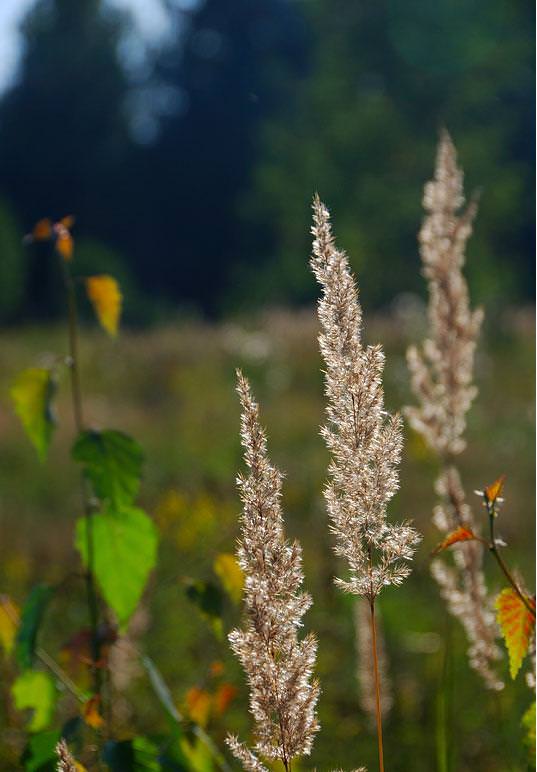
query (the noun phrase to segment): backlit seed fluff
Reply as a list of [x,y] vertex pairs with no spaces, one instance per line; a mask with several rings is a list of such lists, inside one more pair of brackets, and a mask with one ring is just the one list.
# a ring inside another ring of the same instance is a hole
[[58,758],[57,772],[77,772],[77,767],[75,761],[72,756],[64,739],[61,739],[56,746],[55,750]]
[[374,600],[384,586],[401,584],[410,572],[409,562],[421,537],[409,524],[389,524],[386,515],[387,505],[398,489],[398,470],[402,448],[401,418],[385,412],[382,382],[384,354],[380,346],[363,346],[361,342],[362,314],[356,285],[345,253],[337,249],[332,234],[328,210],[316,195],[313,204],[313,251],[311,267],[322,289],[318,310],[322,330],[319,339],[321,353],[325,363],[325,391],[327,398],[327,424],[321,431],[332,457],[329,469],[330,480],[325,490],[325,499],[336,544],[335,553],[347,560],[350,576],[335,581],[343,590]]
[[466,414],[477,393],[473,380],[473,366],[476,343],[483,317],[482,309],[471,311],[467,286],[462,270],[465,260],[465,245],[472,231],[472,223],[478,207],[475,200],[460,214],[464,202],[463,187],[463,173],[457,165],[455,148],[448,133],[444,131],[441,136],[437,155],[434,179],[425,185],[423,203],[426,213],[419,235],[423,274],[428,283],[429,295],[428,315],[430,334],[421,349],[411,345],[407,353],[407,360],[412,379],[412,387],[420,405],[407,408],[406,414],[412,427],[421,433],[431,448],[441,455],[460,453],[465,448],[464,434],[466,422]]
[[[464,204],[462,172],[457,165],[455,148],[447,132],[443,132],[439,143],[434,181],[426,183],[423,202],[426,214],[419,236],[423,273],[428,282],[430,338],[423,343],[421,354],[415,346],[408,349],[407,356],[414,391],[420,405],[407,408],[405,412],[411,424],[443,462],[443,469],[435,485],[441,502],[435,507],[433,521],[444,536],[460,526],[465,526],[478,533],[479,529],[465,495],[458,472],[451,459],[465,448],[464,432],[467,412],[477,392],[473,382],[474,352],[483,316],[481,309],[471,312],[467,285],[462,270],[465,259],[464,251],[476,210],[475,201],[460,215],[459,211]],[[470,664],[481,676],[488,687],[497,691],[504,686],[495,673],[494,664],[502,656],[496,641],[498,631],[482,568],[483,546],[477,540],[454,546],[450,555],[433,560],[431,570],[450,611],[463,625],[469,642],[468,655]]]
[[246,673],[250,692],[250,711],[254,719],[255,748],[251,751],[234,736],[227,737],[228,746],[244,769],[256,772],[267,769],[257,756],[265,757],[269,763],[278,759],[288,768],[293,758],[309,754],[318,725],[316,711],[319,687],[313,676],[316,654],[316,639],[311,633],[299,640],[298,633],[302,617],[311,605],[311,597],[300,590],[303,581],[300,544],[286,541],[280,503],[282,476],[271,464],[267,455],[266,436],[259,422],[258,407],[252,396],[248,382],[239,371],[237,388],[242,406],[241,436],[248,476],[239,476],[238,483],[243,506],[238,559],[245,576],[244,606],[245,622],[243,629],[236,629],[229,636],[230,642]]

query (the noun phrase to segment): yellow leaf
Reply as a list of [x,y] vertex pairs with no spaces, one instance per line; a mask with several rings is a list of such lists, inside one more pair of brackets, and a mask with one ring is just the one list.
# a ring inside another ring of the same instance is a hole
[[436,554],[456,543],[476,539],[475,534],[468,528],[464,526],[460,526],[454,531],[448,534],[446,538],[437,546],[432,554]]
[[98,695],[94,695],[83,704],[83,717],[86,724],[94,729],[100,729],[104,724],[104,720],[99,711],[100,699]]
[[56,383],[50,370],[42,368],[30,368],[19,374],[10,390],[10,394],[14,404],[15,411],[21,420],[28,436],[36,449],[41,460],[45,459],[55,423],[51,402],[56,388]]
[[220,580],[225,590],[235,603],[239,603],[242,596],[244,580],[243,572],[237,562],[236,558],[231,553],[221,553],[216,558],[213,565],[213,569]]
[[5,594],[0,597],[0,644],[7,655],[12,651],[19,623],[19,610],[10,598]]
[[501,494],[502,492],[506,477],[505,475],[501,475],[494,483],[485,488],[484,493],[486,498],[490,503],[494,503]]
[[196,723],[203,727],[206,726],[211,711],[212,699],[211,695],[205,690],[198,687],[193,687],[187,692],[186,701],[189,717]]
[[117,281],[112,277],[108,275],[98,275],[86,279],[86,288],[88,297],[93,306],[100,324],[110,335],[115,336],[117,333],[122,303],[122,296]]
[[533,615],[513,588],[506,588],[496,598],[495,605],[497,612],[497,620],[508,649],[511,679],[515,679],[520,669],[523,660],[528,650],[531,635],[535,625],[535,599],[526,598],[528,602],[534,610]]

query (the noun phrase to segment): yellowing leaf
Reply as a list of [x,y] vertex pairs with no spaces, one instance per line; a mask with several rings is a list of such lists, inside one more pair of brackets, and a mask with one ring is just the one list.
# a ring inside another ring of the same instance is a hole
[[100,324],[110,335],[115,336],[117,333],[122,303],[122,295],[117,282],[113,277],[106,275],[99,275],[86,278],[86,289],[88,297],[93,306]]
[[0,598],[0,644],[6,653],[9,654],[13,648],[19,623],[19,611],[17,607],[7,595],[2,595]]
[[218,688],[213,698],[213,704],[214,710],[217,715],[223,714],[227,709],[229,705],[236,695],[238,690],[232,684],[226,683],[222,683]]
[[52,224],[49,218],[43,218],[36,223],[32,231],[31,236],[34,240],[39,241],[47,240],[51,238],[52,234]]
[[243,591],[244,577],[243,572],[234,556],[229,553],[221,553],[216,558],[213,565],[213,569],[220,580],[225,590],[235,603],[240,603]]
[[27,670],[16,679],[12,687],[12,692],[16,708],[20,710],[33,709],[33,714],[27,727],[30,732],[38,732],[46,728],[52,719],[56,701],[56,691],[54,681],[48,673],[41,671]]
[[186,700],[189,717],[196,723],[203,727],[207,724],[211,710],[212,698],[210,694],[205,690],[197,687],[192,687],[187,693]]
[[447,537],[437,546],[433,552],[434,555],[442,551],[456,543],[475,539],[476,537],[474,533],[468,528],[464,526],[460,526],[455,530],[447,535]]
[[62,226],[57,229],[56,243],[55,245],[57,251],[66,262],[72,261],[74,246],[73,238],[68,230]]
[[484,493],[486,498],[490,503],[494,503],[499,496],[501,495],[505,481],[506,477],[505,475],[501,475],[494,483],[485,488]]
[[[496,599],[495,604],[497,611],[497,620],[508,649],[511,679],[515,679],[520,669],[523,660],[528,650],[531,635],[535,625],[535,613],[531,614],[528,608],[513,588],[504,588]],[[535,601],[527,598],[528,603],[535,609]]]
[[94,695],[83,704],[83,717],[86,724],[95,729],[101,728],[105,722],[99,711],[100,699],[98,695]]
[[50,370],[43,368],[30,368],[20,373],[9,391],[14,405],[15,411],[21,420],[28,436],[37,451],[39,457],[42,461],[46,456],[55,424],[55,419],[52,407],[52,400],[57,386]]

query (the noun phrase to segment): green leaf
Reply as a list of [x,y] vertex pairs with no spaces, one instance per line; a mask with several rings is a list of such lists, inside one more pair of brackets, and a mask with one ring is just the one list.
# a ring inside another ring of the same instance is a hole
[[76,545],[87,567],[88,536],[93,540],[93,570],[105,599],[117,616],[120,624],[123,629],[137,606],[145,587],[149,574],[156,562],[158,540],[156,527],[153,522],[141,509],[125,506],[117,510],[108,509],[89,518],[89,531],[86,517],[79,519],[76,529]]
[[57,744],[61,738],[61,732],[53,730],[37,733],[30,737],[24,750],[21,761],[23,762],[26,772],[56,772],[57,769],[58,759],[55,749]]
[[11,388],[10,393],[16,413],[20,419],[29,438],[36,450],[41,461],[45,459],[52,436],[56,421],[52,406],[52,402],[56,389],[56,381],[50,369],[41,368],[30,368],[20,373]]
[[112,430],[98,431],[89,430],[81,433],[76,440],[72,450],[72,456],[74,460],[83,464],[85,474],[90,481],[97,497],[103,501],[107,501],[117,508],[125,504],[129,505],[133,503],[139,491],[143,458],[143,451],[136,441],[124,433]]
[[523,741],[528,751],[530,764],[535,768],[535,756],[536,734],[536,704],[534,701],[524,714],[521,722],[522,726],[525,731],[525,735]]
[[41,584],[35,586],[28,597],[22,611],[21,619],[16,638],[16,655],[19,666],[23,669],[30,668],[33,663],[38,633],[46,607],[52,596],[52,590],[48,585]]
[[110,741],[106,743],[104,750],[104,760],[109,766],[112,772],[159,772],[162,768],[159,762],[159,751],[157,746],[146,738],[142,737],[135,737],[134,739],[125,741]]
[[221,617],[224,603],[223,595],[219,588],[211,582],[197,581],[186,579],[186,594],[190,601],[196,605],[202,614],[210,623],[216,636],[220,639],[223,634],[222,621]]
[[53,715],[56,702],[56,689],[54,681],[48,673],[41,671],[27,670],[18,677],[11,688],[16,708],[20,710],[33,709],[34,712],[27,729],[31,732],[39,732],[47,727]]

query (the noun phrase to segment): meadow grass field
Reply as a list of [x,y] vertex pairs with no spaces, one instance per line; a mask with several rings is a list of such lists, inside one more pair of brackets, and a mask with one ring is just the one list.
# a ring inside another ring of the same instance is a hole
[[[248,738],[247,692],[242,671],[230,651],[225,634],[240,621],[240,606],[225,602],[222,630],[205,619],[185,596],[186,579],[216,581],[213,566],[217,554],[234,552],[240,507],[234,480],[242,466],[239,442],[239,407],[235,392],[235,367],[241,367],[256,389],[274,461],[285,473],[283,498],[287,531],[303,544],[305,584],[314,601],[304,626],[319,638],[318,671],[322,689],[319,705],[320,731],[307,767],[322,770],[366,765],[375,770],[376,744],[370,718],[360,709],[352,599],[334,588],[332,578],[338,570],[322,496],[328,458],[318,429],[323,421],[323,383],[317,343],[318,324],[313,310],[279,310],[216,324],[185,320],[148,330],[124,330],[113,342],[96,331],[83,330],[80,358],[85,417],[89,426],[121,428],[142,442],[146,457],[140,501],[160,530],[159,562],[132,623],[131,643],[158,663],[177,706],[204,727],[222,751],[227,730]],[[458,622],[449,616],[429,572],[430,553],[440,538],[431,520],[437,463],[419,436],[406,428],[400,490],[390,506],[390,520],[411,519],[424,538],[415,558],[413,573],[400,589],[387,588],[379,601],[394,705],[385,723],[385,752],[392,772],[523,772],[528,766],[521,719],[532,698],[521,674],[515,683],[509,681],[506,657],[500,665],[507,686],[501,693],[489,693],[467,663],[465,638]],[[65,669],[75,668],[64,645],[87,620],[79,561],[72,545],[74,520],[80,513],[78,470],[68,457],[74,434],[66,375],[60,385],[57,406],[58,428],[47,461],[40,465],[9,404],[8,390],[17,372],[67,350],[63,326],[38,326],[0,332],[0,369],[2,454],[0,460],[1,590],[20,605],[35,582],[61,583],[45,619],[40,639],[43,648],[58,651]],[[507,479],[499,532],[508,545],[509,561],[531,579],[534,567],[534,317],[532,308],[511,308],[487,321],[476,358],[477,398],[469,414],[468,445],[459,463],[467,492],[482,488],[504,473]],[[416,299],[403,298],[384,314],[366,316],[366,342],[381,342],[386,352],[385,384],[387,409],[395,411],[412,402],[404,353],[408,344],[422,339],[426,329],[424,310]],[[116,736],[127,738],[138,732],[153,737],[166,730],[166,718],[132,650],[125,646],[117,661],[124,669],[114,685]],[[15,668],[7,657],[2,660],[2,723],[7,727],[0,756],[1,770],[15,769],[23,744],[23,715],[14,708],[8,692]],[[222,710],[208,709],[203,695],[215,693],[224,682],[232,699]],[[496,565],[487,562],[487,576],[493,589],[504,586]],[[72,706],[66,693],[58,705],[59,718],[68,719]],[[197,769],[212,769],[201,748],[197,748]],[[479,519],[481,505],[476,496],[471,502]]]

